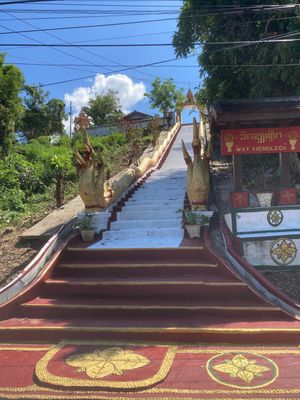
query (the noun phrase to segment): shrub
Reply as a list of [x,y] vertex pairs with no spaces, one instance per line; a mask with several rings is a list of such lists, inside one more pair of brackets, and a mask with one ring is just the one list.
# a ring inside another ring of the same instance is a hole
[[25,205],[25,194],[21,189],[15,188],[13,189],[5,190],[1,192],[0,196],[0,200],[1,208],[5,211],[16,211],[20,212],[25,210],[26,206]]

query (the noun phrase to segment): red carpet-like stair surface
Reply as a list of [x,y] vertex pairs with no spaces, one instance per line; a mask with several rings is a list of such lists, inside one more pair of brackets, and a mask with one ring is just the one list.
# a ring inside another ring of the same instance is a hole
[[297,341],[300,330],[299,323],[283,313],[280,309],[264,301],[236,276],[205,246],[199,243],[198,247],[183,247],[168,249],[116,249],[94,250],[69,246],[63,251],[51,273],[24,294],[5,311],[6,319],[0,322],[0,340],[39,340],[88,339],[111,338],[109,339],[229,342],[278,342],[290,340]]

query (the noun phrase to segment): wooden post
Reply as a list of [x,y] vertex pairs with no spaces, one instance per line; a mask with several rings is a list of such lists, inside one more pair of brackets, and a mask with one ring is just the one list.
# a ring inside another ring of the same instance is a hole
[[281,153],[279,154],[280,168],[280,186],[283,187],[289,187],[291,184],[290,164],[290,153]]
[[[283,187],[290,187],[291,183],[290,162],[290,153],[281,153],[279,154],[280,172],[280,186]],[[288,125],[287,124],[286,121],[280,121],[279,124],[280,127],[284,127]]]
[[241,155],[233,155],[233,173],[234,181],[235,191],[241,191],[243,190],[242,179],[242,164]]

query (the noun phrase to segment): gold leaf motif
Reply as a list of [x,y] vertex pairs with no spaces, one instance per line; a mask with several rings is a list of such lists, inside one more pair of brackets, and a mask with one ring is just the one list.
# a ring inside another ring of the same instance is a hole
[[252,383],[251,382],[255,376],[254,375],[252,372],[245,370],[240,370],[237,375],[237,377],[238,377],[244,381],[248,383]]
[[224,364],[220,364],[213,367],[216,370],[222,372],[227,373],[232,377],[237,377],[238,371],[239,373],[239,368],[234,365],[233,365],[231,361],[227,360]]
[[249,362],[249,360],[247,358],[240,354],[239,354],[232,358],[232,363],[239,368],[242,369],[248,366]]
[[229,376],[234,378],[238,378],[250,384],[254,378],[261,376],[265,372],[270,369],[262,365],[257,364],[256,360],[248,360],[243,354],[238,354],[231,359],[233,360],[225,360],[225,362],[221,364],[213,366],[214,369],[221,372],[229,374]]
[[280,239],[272,243],[271,247],[270,254],[272,258],[277,264],[282,265],[286,265],[292,262],[294,259],[296,255],[297,251],[297,249],[294,242],[290,239]]
[[111,375],[123,375],[124,371],[134,369],[141,368],[150,363],[150,361],[144,356],[137,354],[130,350],[125,350],[118,348],[111,348],[101,351],[97,350],[92,353],[88,353],[84,354],[71,356],[66,359],[66,363],[71,366],[76,368],[80,372],[85,372],[90,378],[102,378]]

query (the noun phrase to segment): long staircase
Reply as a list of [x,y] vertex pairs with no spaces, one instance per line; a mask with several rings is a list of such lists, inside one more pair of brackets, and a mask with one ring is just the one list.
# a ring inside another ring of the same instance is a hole
[[102,239],[89,248],[78,247],[71,241],[44,275],[2,312],[3,319],[0,323],[0,340],[43,340],[54,341],[66,339],[98,339],[149,340],[243,343],[269,342],[271,333],[273,342],[299,341],[300,323],[283,313],[281,309],[265,301],[243,282],[220,257],[211,250],[206,231],[201,241],[184,240],[177,209],[184,203],[184,169],[182,161],[178,161],[181,137],[192,137],[191,127],[184,127],[180,132],[162,168],[152,174],[143,187],[137,190],[118,214],[117,219]]
[[117,216],[117,220],[111,224],[109,231],[104,232],[102,240],[91,246],[91,248],[148,248],[171,247],[178,247],[182,241],[183,235],[183,230],[181,224],[181,212],[177,212],[183,207],[185,194],[186,166],[182,155],[181,144],[182,139],[186,142],[190,142],[192,137],[191,127],[183,127],[175,139],[171,149],[168,154],[161,167],[155,170],[133,195],[126,201],[122,210]]

